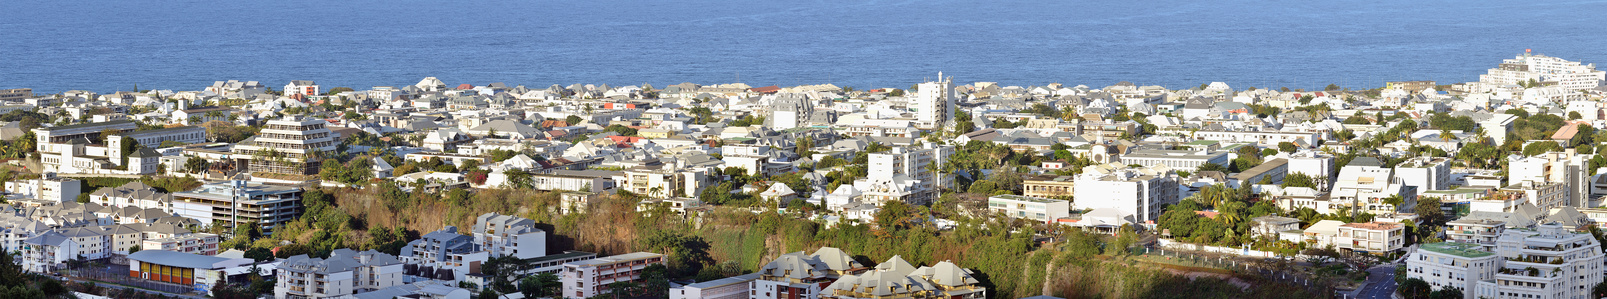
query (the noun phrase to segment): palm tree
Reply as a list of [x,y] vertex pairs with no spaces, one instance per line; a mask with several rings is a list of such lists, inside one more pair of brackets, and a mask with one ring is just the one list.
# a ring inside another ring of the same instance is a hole
[[1443,141],[1441,142],[1447,142],[1451,139],[1455,138],[1455,135],[1450,132],[1449,130],[1441,129],[1438,137]]

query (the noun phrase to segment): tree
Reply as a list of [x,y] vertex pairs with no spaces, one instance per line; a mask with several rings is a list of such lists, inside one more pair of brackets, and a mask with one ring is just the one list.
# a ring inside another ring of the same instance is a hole
[[1285,176],[1280,186],[1287,188],[1290,187],[1299,187],[1316,188],[1317,186],[1316,181],[1308,175],[1302,172],[1298,172],[1294,173],[1291,173]]
[[1603,281],[1593,286],[1592,292],[1594,297],[1598,298],[1607,297],[1607,281]]
[[1398,194],[1393,194],[1388,197],[1383,199],[1382,202],[1391,205],[1393,210],[1397,210],[1401,209],[1405,201],[1404,197]]
[[1432,290],[1432,286],[1422,279],[1414,278],[1410,278],[1401,283],[1397,291],[1403,297],[1407,299],[1427,299]]
[[1564,150],[1556,141],[1542,141],[1540,142],[1531,143],[1523,147],[1522,154],[1525,156],[1533,156],[1549,152],[1558,152]]
[[1278,144],[1279,150],[1286,153],[1293,153],[1298,152],[1299,148],[1295,143],[1285,141]]
[[565,122],[569,125],[574,125],[582,122],[583,120],[580,116],[571,115],[565,118]]
[[1440,199],[1436,197],[1419,197],[1416,207],[1414,207],[1414,211],[1419,217],[1419,221],[1425,224],[1442,224],[1445,220],[1445,215],[1441,207],[1442,204]]
[[1214,163],[1204,163],[1196,168],[1196,173],[1207,171],[1213,171],[1224,172],[1228,170],[1222,165]]
[[551,273],[544,272],[533,276],[527,276],[520,280],[519,285],[520,292],[527,298],[533,298],[550,297],[559,293],[562,284],[557,276]]
[[1448,286],[1439,290],[1432,292],[1429,297],[1433,299],[1456,299],[1465,298],[1465,296],[1460,288],[1452,287]]

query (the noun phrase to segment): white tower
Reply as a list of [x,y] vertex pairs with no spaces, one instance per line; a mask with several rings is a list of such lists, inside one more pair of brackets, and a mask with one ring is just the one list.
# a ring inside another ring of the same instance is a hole
[[952,79],[944,77],[940,71],[937,82],[926,82],[918,85],[917,98],[913,109],[916,115],[916,127],[922,129],[940,129],[954,114],[954,101]]

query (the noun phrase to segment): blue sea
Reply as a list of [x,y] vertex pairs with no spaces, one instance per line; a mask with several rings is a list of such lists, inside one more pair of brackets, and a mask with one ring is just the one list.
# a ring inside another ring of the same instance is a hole
[[499,83],[542,87],[553,84],[604,83],[609,85],[742,82],[756,86],[831,83],[859,88],[906,87],[942,72],[960,82],[992,81],[1010,85],[1079,84],[1100,87],[1121,81],[1180,88],[1221,80],[1235,86],[1318,88],[1331,83],[1369,89],[1391,80],[1472,81],[1489,68],[1530,48],[1538,53],[1595,63],[1607,62],[1606,1],[850,1],[844,0],[742,1],[80,1],[71,2],[7,0],[0,5],[0,88],[28,87],[47,93],[78,89],[103,92],[134,89],[197,90],[217,80],[257,80],[276,87],[293,80],[315,80],[326,88],[407,85],[431,75],[453,85]]

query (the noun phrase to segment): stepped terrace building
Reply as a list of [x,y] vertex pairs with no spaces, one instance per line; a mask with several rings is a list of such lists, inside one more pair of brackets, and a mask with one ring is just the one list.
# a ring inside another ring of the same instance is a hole
[[323,153],[335,151],[338,144],[338,134],[330,132],[324,120],[309,118],[297,120],[288,118],[268,121],[259,133],[236,144],[232,149],[235,158],[248,170],[254,173],[295,175],[317,175]]

